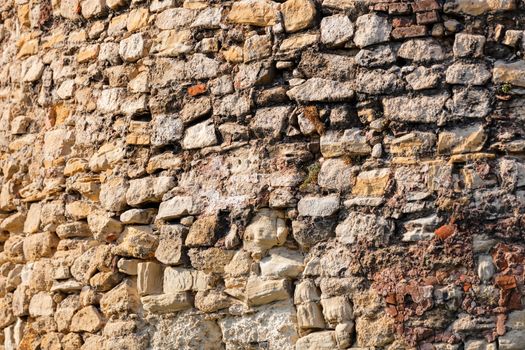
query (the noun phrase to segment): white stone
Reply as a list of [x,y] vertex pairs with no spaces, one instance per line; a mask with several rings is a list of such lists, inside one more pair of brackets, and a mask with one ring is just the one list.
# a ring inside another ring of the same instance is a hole
[[263,276],[296,278],[300,275],[304,268],[304,262],[303,264],[304,257],[300,252],[287,249],[288,248],[280,247],[269,251],[269,256],[262,259],[260,263],[261,275]]
[[25,82],[35,82],[41,78],[44,70],[44,63],[40,60],[38,56],[31,56],[22,62],[21,71],[22,80]]
[[304,216],[321,217],[325,217],[333,215],[338,211],[340,204],[340,200],[339,195],[331,195],[323,197],[311,196],[303,197],[298,203],[297,208],[300,216]]
[[55,304],[51,295],[45,292],[39,292],[32,297],[29,306],[29,313],[32,317],[43,316],[52,316],[54,311]]
[[129,62],[133,62],[137,61],[147,55],[147,49],[148,51],[146,40],[141,33],[136,33],[127,38],[122,40],[119,47],[119,54],[123,60]]
[[353,35],[354,31],[354,27],[350,20],[348,16],[340,14],[336,15],[323,18],[320,25],[321,37],[321,42],[326,45],[332,47],[343,45],[351,39]]
[[186,130],[182,143],[183,149],[196,149],[216,145],[218,141],[215,131],[215,127],[213,121],[207,120],[191,127]]
[[183,216],[194,214],[193,200],[191,196],[176,196],[161,203],[158,211],[157,219],[162,220],[168,220],[182,217]]
[[367,14],[357,18],[354,39],[355,44],[360,48],[387,41],[390,39],[390,33],[393,27],[388,22],[387,18],[374,14]]

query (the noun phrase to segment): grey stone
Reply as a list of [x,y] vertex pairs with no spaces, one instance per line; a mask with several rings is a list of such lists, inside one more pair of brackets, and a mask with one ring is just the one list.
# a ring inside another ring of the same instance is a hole
[[211,120],[207,120],[205,121],[190,127],[186,129],[184,137],[182,141],[182,147],[185,149],[196,149],[216,145],[218,142],[213,121]]
[[413,39],[405,42],[401,45],[397,53],[399,57],[418,63],[424,63],[440,61],[444,60],[446,56],[444,49],[439,42],[434,39]]
[[425,240],[430,240],[435,236],[434,231],[436,227],[440,223],[440,218],[436,215],[432,215],[430,216],[411,220],[405,223],[404,227],[406,231],[403,235],[402,241],[411,242]]
[[159,29],[164,30],[174,29],[182,27],[186,27],[191,24],[195,17],[195,12],[194,10],[178,7],[180,8],[173,8],[167,9],[157,15],[155,24]]
[[205,54],[195,53],[187,63],[185,68],[186,72],[186,76],[196,80],[203,79],[209,79],[217,77],[220,71],[220,64],[217,60],[209,58]]
[[459,33],[455,35],[455,40],[453,46],[453,52],[456,57],[482,57],[486,40],[485,36],[481,35],[477,35],[464,33]]
[[427,68],[422,66],[417,68],[405,77],[407,82],[413,90],[422,90],[435,88],[439,83],[441,79],[442,75],[437,71],[431,68]]
[[449,96],[447,92],[442,92],[435,95],[415,95],[411,97],[407,96],[393,97],[387,97],[383,98],[383,108],[385,118],[396,121],[427,123],[436,123],[442,119],[445,113],[443,108]]
[[361,48],[375,44],[384,42],[389,40],[392,27],[389,23],[387,18],[374,14],[366,14],[357,18],[356,23],[356,29],[354,37],[354,41],[357,46]]
[[153,119],[151,124],[152,128],[152,132],[150,141],[153,146],[162,146],[170,144],[180,140],[183,135],[184,128],[182,120],[176,115],[156,115]]
[[319,186],[332,190],[345,191],[350,190],[352,182],[352,177],[354,172],[350,163],[345,160],[341,158],[330,158],[332,159],[327,159],[322,163],[321,168],[318,175],[318,182]]
[[309,248],[314,246],[318,243],[326,240],[334,236],[335,220],[331,218],[322,218],[302,217],[297,220],[292,221],[292,231],[294,239],[304,248]]
[[371,153],[371,147],[368,143],[366,138],[362,130],[355,128],[342,131],[331,130],[322,135],[320,141],[321,152],[325,158],[339,157],[345,155],[356,156],[367,155]]
[[403,90],[404,86],[403,82],[398,74],[380,69],[373,70],[362,70],[357,74],[355,82],[355,89],[357,92],[361,92],[369,94],[395,94]]
[[280,106],[276,107],[259,108],[254,117],[250,122],[250,129],[254,132],[257,137],[264,137],[279,138],[284,131],[287,123],[286,123],[292,111],[292,107],[288,106]]
[[308,80],[304,83],[289,90],[287,94],[290,98],[302,102],[328,102],[345,101],[350,99],[354,96],[354,92],[351,87],[351,83],[345,83],[319,78],[313,78]]
[[363,214],[356,212],[350,212],[346,219],[337,226],[335,230],[337,239],[339,242],[347,244],[353,244],[361,240],[374,243],[379,246],[387,244],[394,229],[394,224],[389,220],[382,217],[371,214]]
[[478,258],[478,264],[477,269],[478,277],[483,281],[490,281],[495,272],[495,267],[492,261],[492,257],[489,255],[480,255]]
[[136,33],[125,39],[120,42],[119,50],[119,54],[124,61],[131,62],[135,62],[144,57],[147,53],[148,47],[145,39],[142,33]]
[[211,29],[215,29],[220,28],[220,24],[222,15],[222,7],[208,7],[201,11],[200,11],[190,27],[192,28]]
[[447,103],[447,107],[454,117],[482,118],[488,115],[491,110],[491,96],[489,91],[482,88],[453,88],[453,97]]
[[355,77],[356,71],[356,65],[353,57],[349,56],[335,54],[319,53],[310,51],[306,51],[301,56],[301,61],[299,62],[298,69],[308,78],[314,78],[312,77],[340,81],[350,81]]
[[391,45],[386,44],[384,45],[378,45],[368,48],[364,48],[359,51],[355,57],[355,62],[361,66],[370,68],[384,66],[389,65],[395,63],[397,57],[395,52],[392,49]]
[[499,346],[499,350],[520,350],[525,348],[525,332],[522,330],[511,330],[504,335],[499,337],[498,340]]
[[324,17],[322,20],[320,25],[321,37],[321,42],[326,45],[332,47],[343,45],[347,42],[352,38],[354,32],[354,28],[348,16],[344,15],[332,15],[334,16]]
[[311,196],[303,197],[298,203],[298,209],[299,215],[303,216],[320,217],[324,217],[334,215],[338,211],[340,204],[340,199],[338,195],[332,195],[324,197]]
[[484,85],[491,79],[492,75],[490,71],[489,71],[484,64],[470,64],[459,62],[457,62],[448,67],[446,74],[446,82],[449,84],[476,85]]
[[176,196],[161,203],[158,211],[157,219],[162,220],[168,220],[182,217],[183,216],[190,215],[194,213],[193,200],[191,196]]
[[252,103],[250,97],[240,94],[230,94],[217,101],[214,105],[214,114],[218,115],[227,116],[233,116],[240,117],[249,113],[251,108]]

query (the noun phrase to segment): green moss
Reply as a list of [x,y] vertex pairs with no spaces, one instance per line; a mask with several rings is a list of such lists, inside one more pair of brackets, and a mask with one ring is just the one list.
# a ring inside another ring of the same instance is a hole
[[306,191],[310,185],[314,184],[315,185],[317,183],[318,177],[321,167],[320,163],[314,163],[307,168],[308,172],[308,173],[303,182],[299,187],[300,191]]
[[511,89],[512,89],[512,85],[508,83],[506,83],[501,86],[501,91],[506,94],[510,93]]

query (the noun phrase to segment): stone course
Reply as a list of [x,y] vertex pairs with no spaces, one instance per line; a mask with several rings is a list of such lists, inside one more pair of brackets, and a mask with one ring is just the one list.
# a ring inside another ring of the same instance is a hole
[[0,350],[295,350],[525,350],[525,0],[4,0],[0,2]]

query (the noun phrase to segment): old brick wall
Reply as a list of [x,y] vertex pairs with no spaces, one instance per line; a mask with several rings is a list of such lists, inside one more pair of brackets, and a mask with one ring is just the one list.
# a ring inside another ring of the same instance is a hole
[[521,0],[240,0],[0,0],[0,345],[1,350],[140,350],[144,349],[357,350],[525,350],[524,271],[525,243],[525,2]]

